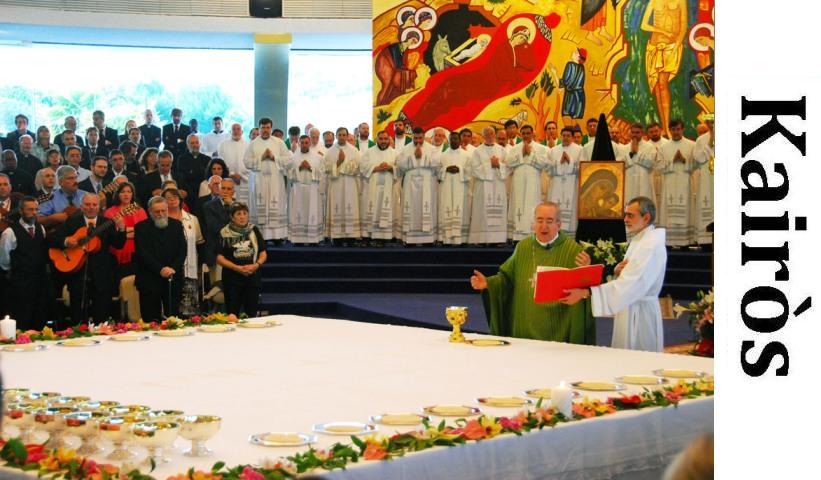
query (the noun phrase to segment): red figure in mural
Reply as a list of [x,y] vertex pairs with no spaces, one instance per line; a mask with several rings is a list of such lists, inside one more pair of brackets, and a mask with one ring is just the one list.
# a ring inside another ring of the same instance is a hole
[[382,105],[388,104],[400,95],[413,88],[417,73],[406,65],[407,51],[417,47],[422,43],[422,32],[416,28],[412,27],[403,32],[400,42],[391,44],[379,51],[375,55],[375,69],[377,77],[380,81],[382,86],[377,97],[377,104]]
[[547,60],[552,41],[552,28],[559,24],[560,16],[554,13],[546,17],[530,14],[523,14],[512,17],[497,28],[489,45],[476,59],[459,66],[446,69],[431,77],[423,89],[412,97],[403,107],[400,117],[415,126],[426,128],[442,127],[451,130],[461,127],[473,121],[486,106],[497,99],[516,92],[528,86],[540,73]]

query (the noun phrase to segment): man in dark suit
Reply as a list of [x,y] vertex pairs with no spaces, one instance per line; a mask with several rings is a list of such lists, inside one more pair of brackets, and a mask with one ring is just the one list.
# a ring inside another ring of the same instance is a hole
[[[64,138],[64,134],[69,131],[73,134],[76,132],[77,126],[77,122],[74,116],[67,116],[64,120],[64,131],[59,134],[55,136],[54,141],[55,145],[59,146],[62,153],[66,145]],[[78,146],[83,147],[84,145],[82,137],[76,138],[76,143],[71,143]]]
[[[105,224],[112,221],[99,215],[99,198],[96,194],[87,193],[82,198],[81,210],[70,217],[49,239],[50,246],[57,248],[74,247],[78,245],[77,240],[70,238],[80,227],[87,227],[102,243],[100,250],[95,253],[89,253],[85,266],[77,272],[68,275],[68,284],[72,325],[87,322],[89,310],[94,322],[98,324],[108,320],[110,314],[111,300],[117,291],[118,284],[114,275],[117,260],[110,251],[110,247],[121,248],[126,244],[126,226],[121,219],[114,220],[115,228]],[[92,304],[88,309],[88,302]]]
[[114,149],[109,154],[109,161],[110,167],[106,176],[107,181],[112,181],[115,177],[122,176],[126,177],[128,182],[132,183],[136,188],[139,178],[138,174],[128,169],[125,162],[125,157],[121,151]]
[[175,159],[180,157],[185,151],[187,137],[191,134],[191,128],[181,122],[182,112],[179,108],[174,108],[171,113],[172,117],[172,123],[164,125],[162,131],[163,147],[174,154]]
[[22,114],[15,115],[16,130],[8,133],[5,140],[5,148],[12,148],[16,149],[19,141],[19,138],[24,135],[28,135],[32,138],[35,138],[35,134],[27,129],[29,121],[27,116]]
[[13,191],[21,193],[25,195],[31,195],[35,193],[34,178],[25,171],[18,168],[17,158],[15,152],[11,150],[4,150],[2,156],[4,169],[1,171],[8,176]]
[[176,171],[178,187],[189,192],[186,202],[190,210],[194,210],[196,206],[196,202],[200,186],[204,178],[206,169],[211,159],[209,156],[200,153],[200,138],[194,134],[190,134],[187,139],[187,145],[188,151],[177,158],[177,167]]
[[139,127],[145,146],[149,148],[159,148],[162,138],[162,132],[160,128],[153,124],[154,115],[152,110],[149,109],[144,112],[145,123]]
[[[148,200],[152,197],[160,194],[165,181],[171,180],[175,181],[180,189],[184,188],[179,185],[179,181],[173,172],[173,157],[171,153],[165,150],[159,153],[158,160],[158,170],[141,176],[137,188],[141,205],[147,205]],[[187,192],[181,190],[182,196],[187,196]]]
[[119,144],[119,137],[116,130],[105,125],[105,114],[100,109],[93,112],[92,117],[94,126],[98,129],[100,136],[99,141],[102,146],[108,149],[115,149]]
[[4,288],[2,294],[6,296],[6,304],[10,309],[9,314],[17,320],[19,329],[24,330],[34,329],[39,330],[45,327],[46,307],[50,297],[47,262],[49,262],[45,232],[42,225],[37,224],[38,202],[32,197],[23,197],[19,206],[19,219],[11,222],[9,228],[5,230],[0,238],[0,267],[9,272],[7,288]]
[[[100,194],[111,182],[108,178],[108,159],[104,156],[97,156],[94,160],[91,166],[91,176],[79,183],[79,189],[88,192]],[[106,203],[101,207],[104,208],[111,204],[113,192],[105,194]]]
[[194,215],[199,219],[201,231],[206,232],[204,209],[205,204],[212,200],[217,200],[221,198],[221,185],[222,177],[213,174],[208,180],[209,194],[199,197],[196,203],[196,207],[193,211]]
[[230,222],[229,207],[234,201],[235,183],[230,177],[222,179],[220,189],[221,198],[207,201],[203,208],[203,216],[206,227],[204,233],[206,241],[205,250],[203,253],[203,261],[210,266],[214,265],[216,261],[216,257],[220,244],[220,230]]
[[187,247],[182,224],[179,220],[169,218],[167,202],[163,197],[157,196],[151,199],[148,205],[149,219],[138,223],[134,228],[135,254],[135,285],[139,291],[141,316],[147,322],[162,320],[161,306],[167,316],[177,315],[184,280],[183,269],[187,253]]
[[19,140],[17,154],[18,168],[28,173],[33,179],[39,170],[43,168],[43,164],[41,160],[32,153],[34,143],[32,137],[24,134]]
[[[93,161],[97,156],[108,156],[109,149],[100,144],[99,131],[96,127],[89,127],[86,131],[86,142],[87,146],[82,149],[82,157],[80,165],[84,168],[90,169]],[[110,148],[112,149],[116,148],[116,146]]]

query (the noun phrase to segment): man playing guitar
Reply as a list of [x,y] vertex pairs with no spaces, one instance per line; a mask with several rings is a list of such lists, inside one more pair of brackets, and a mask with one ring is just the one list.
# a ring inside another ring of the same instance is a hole
[[39,208],[38,218],[38,222],[44,226],[47,230],[65,223],[68,217],[79,209],[82,199],[86,192],[78,189],[78,176],[76,170],[70,166],[60,166],[57,171],[57,175],[59,184],[59,188],[55,189],[51,199],[41,204]]

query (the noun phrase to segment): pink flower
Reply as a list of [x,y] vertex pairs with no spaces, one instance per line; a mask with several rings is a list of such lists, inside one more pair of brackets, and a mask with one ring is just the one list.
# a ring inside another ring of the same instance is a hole
[[235,314],[229,314],[228,317],[228,321],[232,323],[237,323],[239,320]]
[[88,331],[89,329],[87,324],[81,324],[78,329],[79,331],[84,332]]
[[519,420],[507,418],[507,417],[500,418],[500,423],[503,428],[507,430],[512,430],[516,431],[521,430],[522,424]]
[[198,324],[202,322],[201,316],[197,315],[191,317],[190,321],[195,324]]
[[56,331],[55,333],[58,337],[62,337],[67,336],[73,333],[74,330],[70,327],[66,329],[61,331]]
[[32,342],[29,336],[25,334],[21,334],[16,337],[15,343],[18,344],[27,344]]
[[240,480],[263,480],[265,479],[264,475],[258,472],[251,466],[246,466],[239,476]]

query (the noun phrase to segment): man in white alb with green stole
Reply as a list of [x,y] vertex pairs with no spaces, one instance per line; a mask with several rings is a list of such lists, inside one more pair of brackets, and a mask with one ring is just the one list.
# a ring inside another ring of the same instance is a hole
[[533,234],[518,243],[513,254],[500,268],[496,275],[486,277],[476,270],[470,280],[473,288],[482,292],[482,297],[491,333],[495,335],[592,345],[596,343],[595,324],[588,299],[571,306],[555,302],[536,304],[534,298],[535,274],[539,266],[575,268],[578,262],[577,258],[584,248],[561,231],[560,211],[555,203],[538,204],[533,213]]

